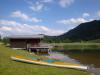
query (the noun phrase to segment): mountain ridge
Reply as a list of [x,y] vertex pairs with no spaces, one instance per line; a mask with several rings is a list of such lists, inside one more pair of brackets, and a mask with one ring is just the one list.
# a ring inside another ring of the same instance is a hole
[[74,41],[77,40],[75,41],[85,40],[85,41],[89,40],[100,39],[100,20],[94,20],[94,21],[83,23],[79,25],[71,30],[57,37],[61,38],[65,39],[66,38]]
[[76,27],[72,29],[67,32],[64,33],[64,34],[57,36],[45,36],[45,41],[50,42],[76,42],[85,41],[89,41],[93,40],[100,39],[100,20],[93,20],[95,21],[85,22],[87,23],[82,23]]

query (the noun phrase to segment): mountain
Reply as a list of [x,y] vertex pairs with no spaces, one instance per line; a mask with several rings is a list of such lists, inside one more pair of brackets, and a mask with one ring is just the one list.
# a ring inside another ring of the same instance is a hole
[[100,20],[94,20],[94,21],[83,23],[79,25],[75,28],[57,37],[64,40],[67,39],[74,41],[83,41],[81,40],[86,41],[91,40],[100,39]]

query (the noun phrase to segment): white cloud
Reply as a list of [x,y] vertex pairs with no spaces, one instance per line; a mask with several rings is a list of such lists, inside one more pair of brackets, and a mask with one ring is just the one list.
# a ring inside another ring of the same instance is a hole
[[24,1],[30,5],[29,8],[35,12],[40,12],[46,9],[47,8],[47,4],[49,4],[53,2],[55,0],[37,0],[33,2],[34,1],[25,0]]
[[14,17],[22,19],[22,20],[31,21],[34,23],[41,22],[43,20],[33,17],[33,18],[28,16],[28,15],[25,14],[20,11],[15,11],[11,13],[11,17]]
[[0,30],[2,30],[11,31],[12,29],[13,28],[9,27],[4,26],[0,28]]
[[70,5],[75,1],[73,0],[59,0],[59,3],[61,7],[65,7]]
[[14,17],[20,18],[26,20],[30,19],[29,18],[28,16],[20,11],[16,11],[12,12],[11,16]]
[[61,30],[57,30],[48,28],[44,26],[40,26],[42,27],[38,29],[43,31],[40,31],[44,34],[49,35],[60,35],[66,31]]
[[11,26],[9,25],[15,26],[13,25],[18,25],[20,24],[15,22],[17,21],[10,21],[4,20],[0,20],[0,24],[3,25],[4,25]]
[[88,13],[83,13],[83,15],[81,16],[85,17],[89,17],[91,15]]
[[32,9],[32,10],[37,12],[41,11],[44,7],[44,4],[40,3],[41,2],[37,2],[31,6],[30,5],[30,9]]
[[79,25],[81,23],[87,22],[91,20],[87,20],[83,18],[72,18],[70,19],[65,19],[57,21],[58,23],[68,25]]
[[53,3],[51,4],[55,3],[54,4],[56,3],[60,5],[60,6],[64,8],[72,4],[73,2],[74,4],[74,0],[37,0],[33,2],[34,1],[25,0],[24,1],[30,5],[29,8],[35,12],[40,12],[46,9],[47,7],[48,9],[48,4],[49,4]]
[[100,12],[99,10],[96,14],[96,15],[100,17]]
[[18,23],[15,21],[4,20],[0,20],[0,33],[4,33],[8,35],[9,34],[39,34],[43,33],[41,34],[52,35],[59,35],[63,33],[65,32],[63,30],[59,30],[51,29],[47,27],[43,26],[35,25],[24,24]]
[[34,22],[41,22],[43,20],[35,18],[31,18],[31,21]]
[[54,1],[52,0],[41,0],[41,2],[48,3],[50,3]]

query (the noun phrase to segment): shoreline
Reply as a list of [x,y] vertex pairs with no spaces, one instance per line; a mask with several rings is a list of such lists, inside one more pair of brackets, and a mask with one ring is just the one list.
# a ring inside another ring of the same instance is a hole
[[73,50],[78,51],[93,51],[98,50],[99,52],[100,48],[100,43],[51,43],[49,44],[53,46],[52,50],[63,51],[75,51]]

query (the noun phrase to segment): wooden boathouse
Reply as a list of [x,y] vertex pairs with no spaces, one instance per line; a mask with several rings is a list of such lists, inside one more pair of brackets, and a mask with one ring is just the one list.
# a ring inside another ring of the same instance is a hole
[[42,41],[44,37],[44,35],[13,35],[8,37],[10,42],[10,47],[16,49],[24,49],[30,51],[28,52],[33,52],[39,54],[44,53],[48,53],[52,50],[49,49],[52,48],[52,47],[48,45],[43,43]]

